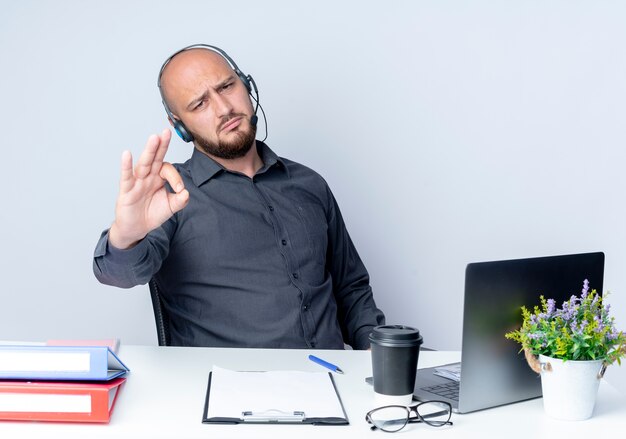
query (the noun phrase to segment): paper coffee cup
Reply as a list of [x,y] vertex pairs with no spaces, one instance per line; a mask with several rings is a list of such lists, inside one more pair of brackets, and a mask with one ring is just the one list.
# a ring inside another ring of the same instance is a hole
[[423,339],[417,329],[401,325],[386,325],[374,327],[369,337],[371,347],[373,379],[376,403],[382,405],[407,405],[411,403],[414,390],[420,346],[422,345]]

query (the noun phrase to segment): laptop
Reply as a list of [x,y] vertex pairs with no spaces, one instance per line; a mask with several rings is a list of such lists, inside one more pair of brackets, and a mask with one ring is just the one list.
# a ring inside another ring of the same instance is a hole
[[[442,400],[449,402],[456,413],[465,413],[540,397],[541,393],[541,382],[538,375],[527,365],[519,344],[504,337],[505,333],[519,328],[522,322],[520,306],[524,305],[531,310],[540,303],[539,296],[555,299],[558,308],[573,295],[580,295],[585,278],[589,280],[590,288],[602,293],[605,253],[590,253],[490,262],[470,263],[466,269],[460,380],[442,377],[435,373],[441,366],[417,370],[414,398],[421,401]],[[448,366],[454,369],[458,364]]]

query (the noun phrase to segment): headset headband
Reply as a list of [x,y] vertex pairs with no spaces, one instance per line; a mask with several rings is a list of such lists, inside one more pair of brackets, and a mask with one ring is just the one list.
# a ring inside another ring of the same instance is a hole
[[163,72],[165,68],[174,57],[183,52],[189,50],[193,49],[198,48],[209,50],[218,54],[222,56],[229,64],[238,76],[245,76],[238,67],[234,60],[223,50],[218,47],[210,45],[204,44],[194,44],[185,47],[177,51],[170,56],[166,60],[163,64],[159,72],[158,76],[157,85],[161,92],[161,79]]

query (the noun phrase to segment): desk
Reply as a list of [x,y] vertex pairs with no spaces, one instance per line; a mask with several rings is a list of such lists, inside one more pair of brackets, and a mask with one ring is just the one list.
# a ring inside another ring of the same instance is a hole
[[[371,375],[371,360],[369,351],[274,350],[252,349],[190,348],[122,345],[119,356],[131,370],[127,382],[121,391],[110,424],[106,425],[0,422],[0,438],[36,437],[57,438],[270,438],[380,438],[403,437],[407,434],[423,438],[494,437],[506,434],[507,439],[520,438],[591,437],[598,434],[613,434],[616,430],[626,431],[626,397],[605,381],[601,384],[594,414],[590,420],[579,422],[556,421],[547,417],[543,412],[542,401],[538,399],[463,415],[453,414],[454,427],[442,429],[431,428],[420,424],[410,425],[402,431],[392,435],[381,432],[372,432],[364,419],[365,413],[376,406],[372,388],[364,382],[364,378]],[[350,421],[350,426],[276,425],[208,425],[201,424],[208,374],[214,364],[234,370],[270,370],[285,369],[311,371],[325,371],[322,367],[308,360],[308,354],[315,354],[341,367],[346,375],[335,375],[336,383]],[[456,361],[461,357],[459,352],[424,351],[420,353],[419,366],[426,367]]]

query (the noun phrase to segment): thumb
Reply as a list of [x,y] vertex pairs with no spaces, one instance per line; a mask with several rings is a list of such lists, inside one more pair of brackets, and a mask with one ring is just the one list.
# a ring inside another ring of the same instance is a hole
[[173,214],[181,210],[188,204],[189,198],[189,192],[185,189],[178,193],[168,193],[168,200],[170,208]]

